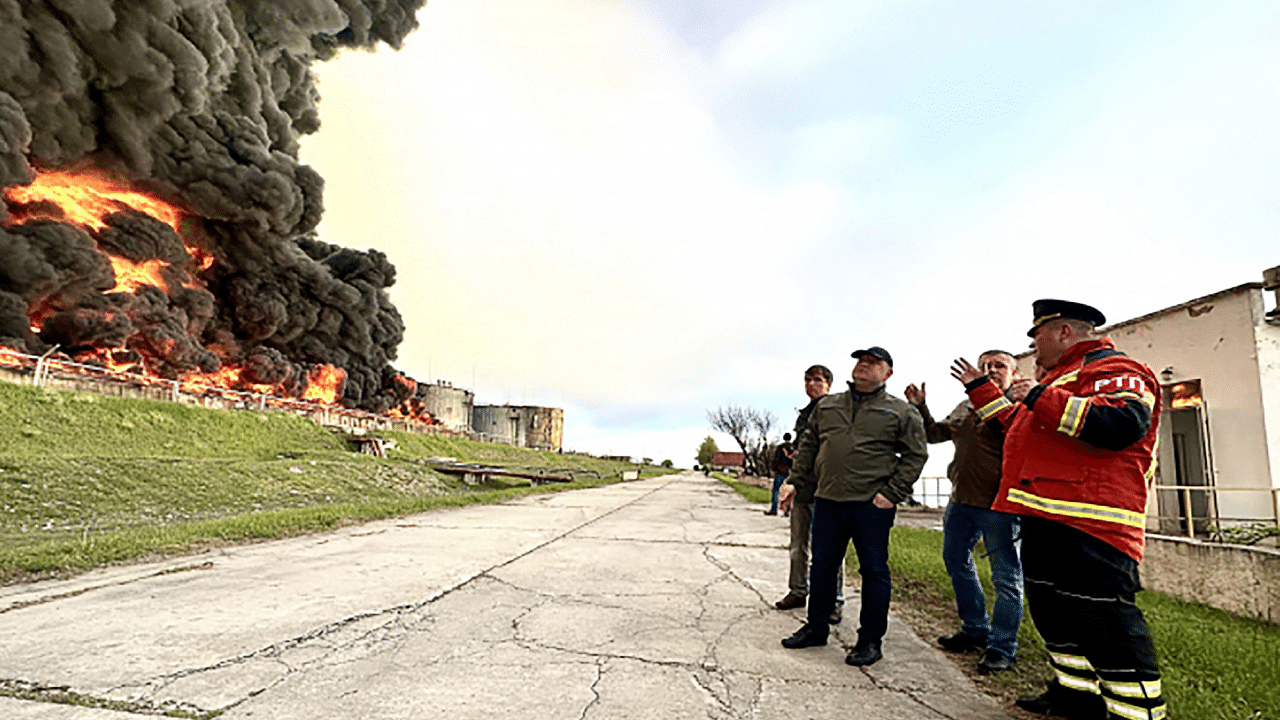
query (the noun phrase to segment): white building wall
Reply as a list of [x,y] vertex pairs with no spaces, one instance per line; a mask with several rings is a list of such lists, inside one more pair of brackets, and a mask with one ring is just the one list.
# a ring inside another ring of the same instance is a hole
[[[1269,450],[1268,463],[1271,489],[1280,488],[1280,326],[1266,323],[1263,299],[1267,294],[1260,295],[1254,312],[1257,317],[1256,349],[1260,376],[1260,389],[1264,416],[1266,420],[1265,434]],[[1280,493],[1272,493],[1270,499],[1274,521],[1280,524]]]
[[[1218,487],[1270,488],[1272,482],[1255,331],[1261,319],[1256,309],[1260,300],[1260,288],[1250,284],[1149,316],[1122,323],[1107,329],[1119,349],[1149,365],[1165,385],[1199,378],[1209,433],[1211,482]],[[1216,493],[1217,513],[1222,518],[1270,518],[1272,514],[1267,494],[1225,491]],[[1159,480],[1162,485],[1177,484],[1171,471],[1163,471]],[[1171,377],[1161,373],[1171,367]],[[1166,460],[1173,454],[1165,451]]]

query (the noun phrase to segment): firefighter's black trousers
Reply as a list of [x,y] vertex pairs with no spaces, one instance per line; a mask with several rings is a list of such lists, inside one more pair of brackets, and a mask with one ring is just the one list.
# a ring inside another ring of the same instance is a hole
[[1023,517],[1022,558],[1025,576],[1025,592],[1033,621],[1045,641],[1057,682],[1065,690],[1101,695],[1111,716],[1128,720],[1159,720],[1166,716],[1154,643],[1144,616],[1134,602],[1135,594],[1140,588],[1137,563],[1120,550],[1080,530],[1042,518]]

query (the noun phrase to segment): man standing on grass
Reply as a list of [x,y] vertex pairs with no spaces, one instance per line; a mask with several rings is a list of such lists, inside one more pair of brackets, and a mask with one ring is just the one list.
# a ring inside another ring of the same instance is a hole
[[[962,624],[960,631],[937,639],[942,647],[955,653],[985,648],[976,669],[983,675],[1006,671],[1015,659],[1023,608],[1023,580],[1019,549],[1020,520],[1016,515],[990,510],[1000,484],[1003,435],[998,435],[982,421],[972,403],[965,399],[940,423],[933,418],[926,403],[926,393],[923,383],[918,387],[911,383],[904,391],[907,400],[918,409],[923,418],[928,443],[953,442],[955,454],[946,472],[952,484],[952,494],[943,515],[943,558],[955,592],[957,608]],[[978,367],[1005,396],[1015,402],[1024,396],[1034,382],[1018,378],[1014,357],[1005,351],[991,350],[979,356]],[[981,538],[990,561],[996,600],[990,617],[987,612],[986,597],[976,571],[973,550]]]
[[[809,590],[811,529],[816,481],[811,475],[790,474],[785,483],[793,489],[779,488],[779,498],[788,494],[794,499],[789,506],[790,526],[790,549],[789,592],[774,605],[782,611],[806,606]],[[808,368],[803,377],[805,392],[809,399],[808,405],[799,411],[794,429],[797,447],[807,427],[809,417],[819,400],[829,393],[833,377],[830,369],[818,363]],[[842,563],[837,572],[835,605],[830,617],[831,624],[841,623],[844,598],[844,568]]]
[[[928,456],[921,415],[906,401],[888,394],[883,386],[894,370],[892,356],[880,346],[852,352],[856,361],[848,391],[821,398],[810,415],[792,469],[792,476],[814,475],[817,479],[812,527],[811,589],[806,624],[781,643],[789,649],[826,645],[836,594],[836,571],[842,567],[850,540],[854,545],[862,578],[858,641],[845,658],[847,664],[866,667],[882,658],[881,641],[886,632],[892,581],[888,565],[888,538],[896,513],[896,504],[908,499]],[[786,510],[793,496],[785,490],[780,505]]]
[[1138,564],[1143,557],[1146,495],[1155,473],[1160,387],[1151,369],[1118,351],[1109,337],[1097,339],[1094,328],[1106,322],[1101,312],[1087,305],[1059,300],[1037,300],[1033,305],[1032,345],[1042,377],[1019,402],[1010,401],[990,378],[961,358],[953,368],[982,419],[998,423],[1006,432],[1001,484],[992,509],[1023,515],[1023,564],[1030,611],[1049,652],[1055,680],[1042,695],[1020,697],[1015,703],[1024,710],[1056,717],[1087,719],[1161,720],[1167,714],[1151,631],[1134,600],[1139,587]]

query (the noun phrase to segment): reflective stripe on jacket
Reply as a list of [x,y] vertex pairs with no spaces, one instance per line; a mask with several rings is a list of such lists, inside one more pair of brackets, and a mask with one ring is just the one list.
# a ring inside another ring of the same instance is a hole
[[1118,352],[1110,338],[1079,343],[1072,347],[1020,403],[1011,403],[985,377],[966,386],[980,417],[1006,430],[1000,489],[992,509],[1004,512],[1044,517],[1085,531],[1141,561],[1144,548],[1145,514],[1149,487],[1154,477],[1160,408],[1158,383],[1150,368]]

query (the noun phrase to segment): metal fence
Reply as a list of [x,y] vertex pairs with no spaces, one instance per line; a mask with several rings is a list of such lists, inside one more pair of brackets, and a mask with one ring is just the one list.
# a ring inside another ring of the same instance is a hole
[[944,508],[948,501],[951,490],[951,483],[949,478],[937,476],[922,476],[913,487],[912,498],[922,506],[932,508]]
[[172,402],[183,402],[185,397],[195,400],[205,397],[221,398],[239,409],[265,409],[290,410],[308,415],[321,424],[342,426],[413,431],[429,428],[439,433],[438,426],[430,426],[407,419],[375,414],[365,411],[257,392],[241,391],[191,380],[174,380],[95,365],[82,364],[45,355],[37,356],[18,352],[9,348],[0,348],[0,369],[32,371],[31,384],[38,387],[47,386],[54,372],[80,380],[108,381],[157,390]]
[[[1209,537],[1226,525],[1244,523],[1274,523],[1280,526],[1280,488],[1252,488],[1209,486],[1175,486],[1157,485],[1153,489],[1159,491],[1175,491],[1182,502],[1173,513],[1161,512],[1157,514],[1162,533],[1184,535],[1188,537]],[[1216,492],[1241,492],[1266,493],[1271,496],[1272,517],[1255,518],[1228,518],[1220,516],[1215,503]],[[951,483],[946,477],[926,476],[920,478],[914,487],[912,496],[915,502],[930,508],[945,508],[951,491]],[[1197,512],[1192,493],[1204,493],[1203,512]]]
[[[1194,539],[1198,533],[1203,536],[1209,536],[1220,530],[1224,523],[1274,523],[1280,526],[1280,488],[1248,488],[1212,486],[1156,485],[1154,491],[1175,491],[1180,501],[1180,510],[1173,514],[1159,512],[1158,517],[1162,532],[1166,532],[1166,525],[1178,533]],[[1271,518],[1225,518],[1220,516],[1216,504],[1217,492],[1246,492],[1271,494]],[[1192,493],[1205,493],[1203,515],[1196,512],[1196,498]]]

